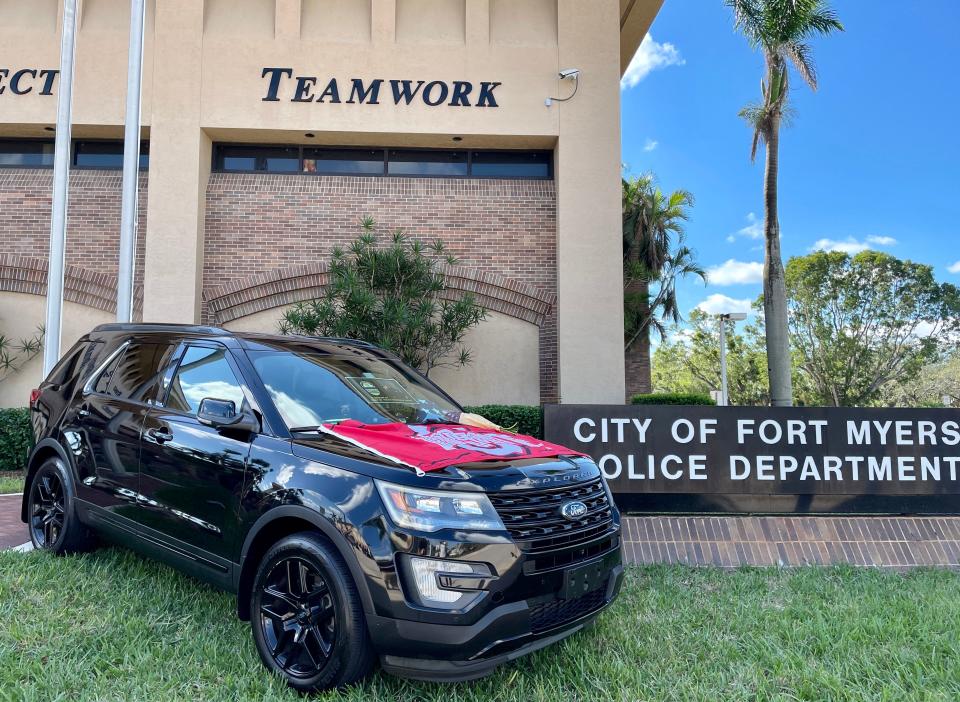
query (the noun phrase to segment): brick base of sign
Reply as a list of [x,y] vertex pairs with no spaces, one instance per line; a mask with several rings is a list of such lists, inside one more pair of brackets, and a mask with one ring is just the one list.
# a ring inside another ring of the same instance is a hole
[[744,566],[795,566],[844,564],[899,569],[920,566],[960,567],[960,517],[779,517],[732,516],[728,517],[644,517],[624,516],[624,555],[628,562],[638,564],[662,563],[715,566],[729,568]]

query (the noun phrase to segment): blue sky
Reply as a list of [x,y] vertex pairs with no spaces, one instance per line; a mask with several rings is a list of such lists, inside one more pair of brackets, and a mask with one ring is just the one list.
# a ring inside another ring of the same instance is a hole
[[[781,134],[780,219],[784,260],[820,248],[842,247],[852,252],[866,246],[934,266],[938,280],[960,284],[960,96],[955,89],[960,11],[959,0],[928,0],[915,4],[833,0],[847,31],[814,42],[821,87],[814,94],[794,75],[791,96],[796,119]],[[664,190],[687,189],[697,198],[686,234],[702,265],[713,270],[711,284],[687,282],[678,286],[683,313],[701,304],[709,311],[736,310],[761,293],[763,152],[753,165],[749,159],[751,131],[736,115],[742,106],[758,99],[763,62],[733,30],[731,15],[721,0],[667,0],[622,83],[622,158],[628,173],[654,172]]]

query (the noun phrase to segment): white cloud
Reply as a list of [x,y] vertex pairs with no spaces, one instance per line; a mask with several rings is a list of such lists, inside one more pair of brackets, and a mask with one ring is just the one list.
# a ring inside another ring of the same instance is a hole
[[757,283],[762,281],[763,271],[763,264],[758,262],[746,262],[730,259],[722,264],[711,267],[707,270],[707,277],[710,284],[723,286],[732,285]]
[[948,272],[956,274],[960,272],[960,260],[959,260],[948,267]]
[[829,252],[836,251],[842,252],[853,255],[871,248],[871,246],[891,246],[897,243],[896,239],[888,236],[868,236],[864,242],[851,237],[844,240],[837,240],[826,238],[822,238],[816,241],[810,251],[825,251]]
[[816,241],[810,250],[819,251],[833,252],[837,251],[846,253],[852,255],[868,249],[869,245],[851,238],[844,241],[833,240],[828,238],[823,238]]
[[723,313],[738,312],[751,313],[751,309],[752,300],[748,299],[735,299],[722,294],[712,294],[702,301],[695,307],[709,314],[715,315]]
[[647,152],[651,152],[657,148],[659,144],[659,142],[655,140],[648,138],[644,144],[643,151]]
[[667,42],[659,43],[654,40],[652,35],[648,33],[641,43],[621,79],[621,89],[628,89],[635,86],[654,70],[674,65],[684,65],[685,61],[675,46]]
[[749,212],[746,216],[747,224],[734,234],[729,235],[726,239],[729,243],[733,243],[738,235],[739,236],[755,240],[763,238],[764,234],[763,227],[763,222],[753,212]]

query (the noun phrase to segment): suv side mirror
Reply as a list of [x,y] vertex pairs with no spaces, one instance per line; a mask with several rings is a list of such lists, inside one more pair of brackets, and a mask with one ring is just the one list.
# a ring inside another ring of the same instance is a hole
[[261,429],[259,421],[252,412],[245,412],[237,413],[235,403],[231,400],[211,398],[205,398],[201,400],[197,416],[198,421],[202,424],[216,428],[251,433],[258,433]]

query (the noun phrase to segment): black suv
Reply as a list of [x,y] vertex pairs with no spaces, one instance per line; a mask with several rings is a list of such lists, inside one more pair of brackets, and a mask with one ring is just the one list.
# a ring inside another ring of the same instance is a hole
[[[622,583],[620,517],[595,462],[580,456],[466,463],[421,475],[320,429],[347,418],[366,423],[447,424],[463,410],[442,390],[385,350],[359,341],[240,333],[205,326],[114,324],[98,326],[70,350],[31,397],[31,415],[37,443],[29,459],[22,513],[35,547],[59,554],[91,548],[97,534],[109,537],[236,594],[238,617],[251,621],[254,641],[264,664],[302,691],[352,684],[369,672],[377,656],[387,672],[428,680],[465,680],[484,676],[498,665],[577,632],[613,601]],[[389,401],[376,401],[354,387],[358,377],[395,389]]]

